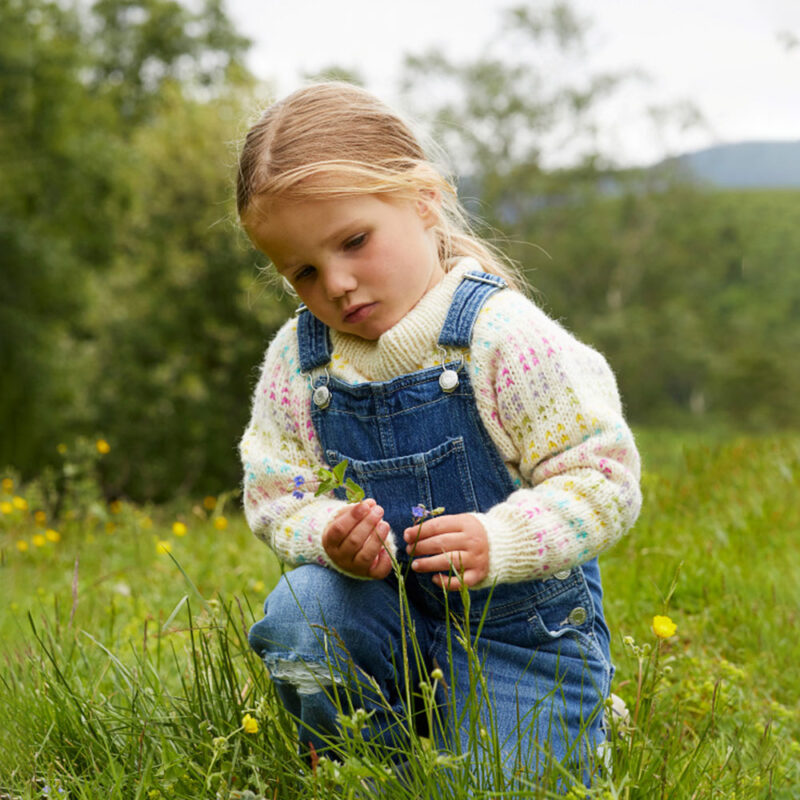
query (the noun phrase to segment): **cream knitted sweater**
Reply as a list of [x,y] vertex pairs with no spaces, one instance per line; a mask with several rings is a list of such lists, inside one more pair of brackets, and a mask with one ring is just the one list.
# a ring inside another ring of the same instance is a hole
[[[507,467],[517,489],[504,501],[477,516],[486,528],[490,546],[490,571],[482,585],[542,578],[590,559],[616,542],[634,522],[640,509],[640,460],[631,433],[624,420],[614,376],[602,355],[580,342],[520,293],[505,289],[489,297],[476,320],[470,352],[463,354],[470,374],[481,419]],[[336,569],[320,544],[324,528],[344,503],[332,497],[293,496],[295,475],[313,484],[315,468],[326,463],[310,417],[310,378],[299,370],[296,317],[281,327],[267,350],[253,402],[251,419],[239,446],[244,468],[244,507],[250,527],[289,565],[316,562]],[[400,322],[374,342],[331,330],[333,354],[328,373],[348,382],[383,381],[442,363],[437,340],[454,292],[466,270],[481,268],[473,259],[461,259]]]

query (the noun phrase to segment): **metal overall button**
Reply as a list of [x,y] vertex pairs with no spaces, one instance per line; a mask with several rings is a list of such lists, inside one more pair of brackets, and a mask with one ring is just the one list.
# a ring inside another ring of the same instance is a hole
[[[459,386],[459,377],[457,371],[444,366],[447,359],[447,350],[439,344],[439,349],[443,356],[442,360],[443,370],[439,378],[439,384],[442,390],[447,393],[453,392]],[[458,367],[462,366],[459,363]]]
[[325,383],[318,386],[313,390],[312,399],[315,405],[320,409],[325,409],[330,405],[331,399],[331,393],[327,385],[330,379],[327,369],[325,369]]
[[441,374],[439,378],[439,384],[443,391],[449,393],[455,390],[459,384],[459,378],[457,372],[446,368]]
[[561,581],[565,580],[570,577],[571,573],[571,569],[564,569],[553,573],[553,577],[558,580]]
[[326,385],[321,385],[316,388],[313,393],[313,401],[316,406],[321,409],[325,409],[329,406],[331,399],[331,393]]
[[572,625],[579,626],[585,622],[587,618],[587,612],[584,607],[578,606],[571,611],[568,617],[568,622]]

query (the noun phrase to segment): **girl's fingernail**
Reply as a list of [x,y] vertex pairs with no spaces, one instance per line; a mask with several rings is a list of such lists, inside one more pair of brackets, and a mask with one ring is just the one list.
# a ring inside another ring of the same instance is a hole
[[388,533],[390,528],[389,524],[383,519],[377,526],[378,531],[382,536]]

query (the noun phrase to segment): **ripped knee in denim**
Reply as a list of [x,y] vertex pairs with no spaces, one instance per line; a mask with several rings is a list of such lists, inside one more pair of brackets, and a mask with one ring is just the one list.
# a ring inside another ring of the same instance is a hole
[[284,656],[271,655],[265,658],[265,663],[272,679],[291,685],[299,695],[310,695],[335,685],[343,684],[342,676],[336,672],[329,662],[316,659],[308,659],[295,655]]

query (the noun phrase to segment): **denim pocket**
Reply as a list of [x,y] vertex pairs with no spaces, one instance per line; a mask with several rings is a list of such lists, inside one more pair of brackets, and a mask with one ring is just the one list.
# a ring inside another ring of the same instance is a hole
[[594,633],[597,617],[592,597],[580,568],[573,568],[567,578],[560,580],[556,576],[541,583],[542,590],[535,601],[528,620],[531,626],[531,633],[537,645],[545,644],[561,638],[568,637],[591,645],[592,649],[600,651]]
[[556,578],[547,579],[541,586],[550,590],[537,600],[528,619],[533,647],[544,650],[557,651],[559,658],[582,662],[590,671],[601,695],[605,696],[609,689],[611,674],[610,662],[596,634],[596,625],[605,625],[601,615],[597,614],[591,593],[580,568],[574,568],[566,579],[560,581]]
[[372,497],[385,509],[384,517],[397,532],[412,524],[412,508],[422,503],[428,510],[442,506],[447,514],[477,511],[478,506],[463,437],[454,437],[427,451],[391,458],[366,461],[350,458],[346,453],[336,450],[326,450],[327,461],[333,465],[344,459],[348,460],[347,475],[361,485],[368,497]]

